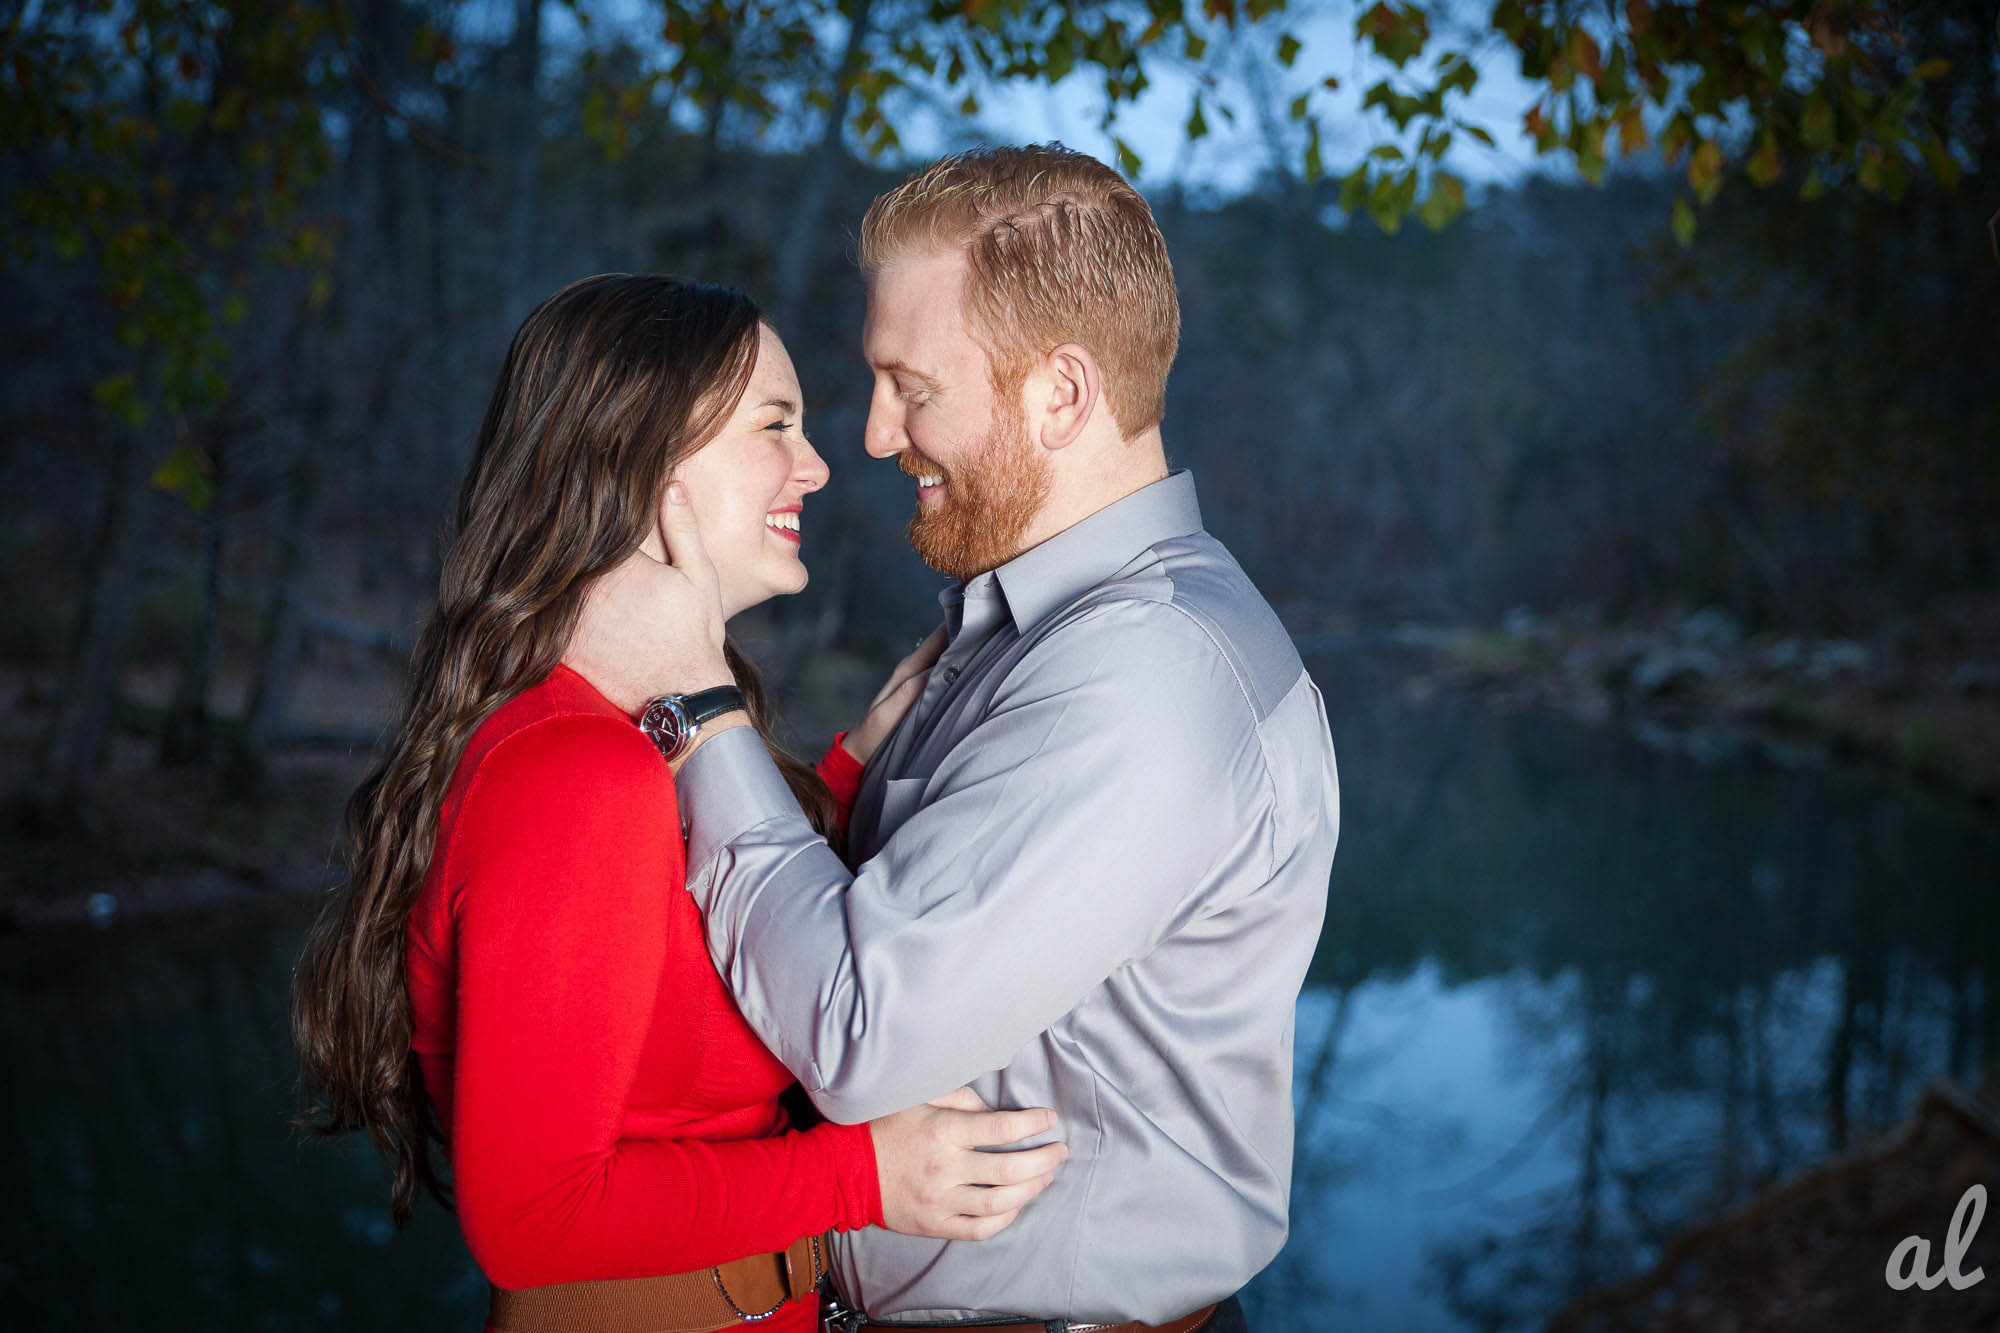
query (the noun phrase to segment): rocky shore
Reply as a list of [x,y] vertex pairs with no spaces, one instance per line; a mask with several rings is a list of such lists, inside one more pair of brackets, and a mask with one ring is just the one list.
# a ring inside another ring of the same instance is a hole
[[1753,746],[1789,767],[1855,763],[1899,773],[1916,782],[1960,794],[1987,811],[2000,810],[2000,607],[1964,608],[1868,639],[1746,633],[1729,613],[1712,607],[1662,615],[1649,623],[1607,625],[1588,617],[1515,610],[1491,628],[1400,627],[1390,637],[1419,651],[1427,664],[1406,678],[1405,689],[1418,699],[1445,688],[1476,688],[1501,707],[1549,707],[1588,722],[1626,724],[1643,743],[1709,761]]

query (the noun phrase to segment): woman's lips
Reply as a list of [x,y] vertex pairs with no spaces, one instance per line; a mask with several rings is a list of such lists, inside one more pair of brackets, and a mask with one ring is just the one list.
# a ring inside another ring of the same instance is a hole
[[775,510],[768,513],[765,521],[768,530],[780,538],[796,546],[802,544],[802,535],[800,529],[802,514],[802,506],[795,506],[782,510]]

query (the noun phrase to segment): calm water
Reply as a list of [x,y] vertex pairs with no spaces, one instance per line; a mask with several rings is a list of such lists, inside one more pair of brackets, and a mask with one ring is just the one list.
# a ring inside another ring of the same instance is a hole
[[[1345,783],[1344,827],[1325,934],[1300,1006],[1297,1045],[1299,1125],[1291,1244],[1244,1296],[1261,1330],[1463,1330],[1537,1327],[1572,1294],[1641,1268],[1672,1230],[1901,1116],[1929,1075],[1978,1070],[2000,1046],[2000,836],[1992,825],[1905,789],[1726,752],[1701,762],[1539,716],[1501,716],[1466,698],[1406,708],[1381,663],[1328,657],[1313,664],[1330,703]],[[291,1079],[282,1003],[304,916],[297,903],[237,909],[198,919],[0,938],[0,1045],[8,1206],[0,1216],[0,1306],[15,1329],[477,1329],[485,1291],[449,1220],[432,1208],[400,1238],[383,1218],[384,1176],[362,1144],[300,1144],[286,1127]]]

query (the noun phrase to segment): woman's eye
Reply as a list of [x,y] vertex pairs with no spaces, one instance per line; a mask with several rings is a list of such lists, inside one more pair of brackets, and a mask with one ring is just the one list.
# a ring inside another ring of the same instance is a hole
[[787,421],[780,420],[769,425],[764,429],[777,431],[782,433],[793,429],[794,423]]

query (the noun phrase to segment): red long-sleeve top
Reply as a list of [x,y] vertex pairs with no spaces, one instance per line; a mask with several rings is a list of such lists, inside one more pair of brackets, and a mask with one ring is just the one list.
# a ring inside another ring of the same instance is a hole
[[[880,1223],[881,1206],[872,1141],[866,1125],[793,1131],[777,1097],[793,1079],[749,1029],[707,955],[699,912],[684,888],[685,856],[672,773],[634,723],[576,673],[562,666],[497,711],[471,737],[444,801],[429,874],[406,932],[414,1050],[448,1136],[459,1218],[469,1249],[491,1282],[504,1288],[682,1272],[785,1246],[804,1234]],[[852,800],[861,768],[837,743],[819,768],[844,808]],[[809,1295],[761,1326],[772,1331],[815,1328]]]

